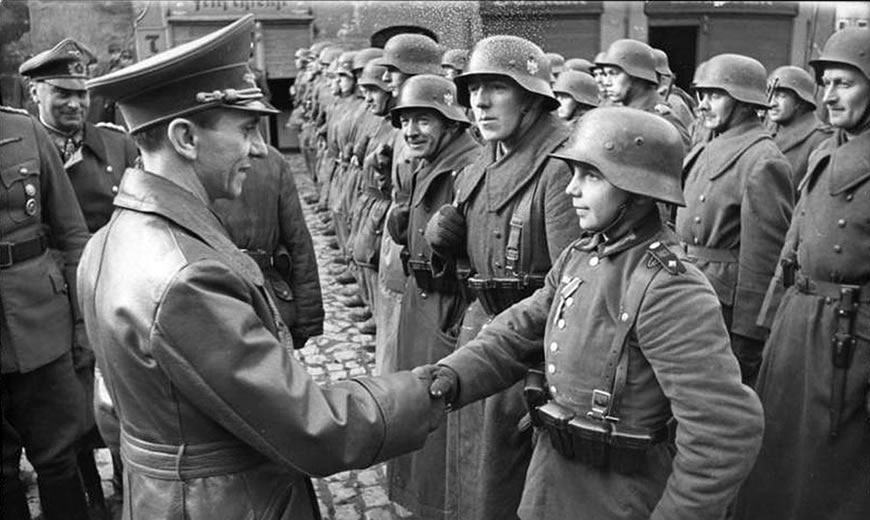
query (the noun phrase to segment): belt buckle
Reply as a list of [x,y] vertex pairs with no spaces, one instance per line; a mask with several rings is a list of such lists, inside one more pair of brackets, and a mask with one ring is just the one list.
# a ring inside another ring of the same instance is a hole
[[610,409],[612,396],[610,392],[598,389],[594,389],[592,393],[591,402],[591,411],[587,412],[587,417],[612,422],[619,422],[619,418],[608,415],[609,409]]
[[4,242],[0,244],[0,268],[6,268],[11,267],[14,263],[12,256],[12,248],[13,244]]

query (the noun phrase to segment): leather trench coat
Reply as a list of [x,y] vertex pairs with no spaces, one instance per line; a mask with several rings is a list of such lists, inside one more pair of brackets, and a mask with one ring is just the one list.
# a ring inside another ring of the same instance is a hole
[[[665,442],[649,447],[643,467],[634,474],[620,473],[609,467],[595,468],[575,459],[568,459],[555,450],[546,430],[536,430],[538,434],[519,506],[520,519],[560,520],[570,518],[637,520],[720,520],[751,467],[760,443],[762,425],[760,404],[751,389],[741,384],[738,366],[732,354],[716,296],[704,276],[694,267],[681,261],[677,238],[652,213],[635,225],[613,232],[608,239],[596,241],[595,236],[585,237],[569,246],[548,273],[544,287],[496,317],[473,341],[439,363],[456,371],[459,391],[453,407],[461,407],[505,388],[521,379],[528,369],[544,360],[550,399],[583,417],[591,408],[592,389],[600,389],[608,352],[625,323],[630,325],[622,357],[627,356],[624,391],[616,413],[621,427],[659,429],[672,415],[676,420],[676,456],[672,456]],[[627,307],[629,286],[635,270],[653,270],[636,312]],[[647,251],[667,249],[670,257],[655,257]]]
[[124,176],[112,220],[91,238],[79,267],[80,304],[101,371],[120,418],[125,476],[124,519],[317,519],[317,505],[307,475],[323,476],[350,468],[362,468],[423,445],[432,412],[427,383],[405,371],[386,378],[359,378],[320,387],[278,339],[275,319],[261,273],[254,261],[235,247],[212,212],[200,199],[166,179],[134,168]]
[[[252,168],[244,183],[241,197],[232,200],[222,199],[215,202],[214,209],[236,246],[244,250],[264,252],[267,257],[261,266],[268,286],[272,289],[280,315],[287,326],[295,343],[304,343],[306,339],[323,334],[324,310],[317,261],[311,236],[306,224],[293,174],[288,163],[277,149],[270,146],[267,158],[251,158]],[[299,349],[303,345],[293,345]]]
[[[840,129],[810,156],[809,166],[781,256],[796,261],[795,284],[785,287],[781,268],[769,289],[761,319],[771,328],[756,388],[763,404],[767,428],[758,461],[741,493],[737,518],[748,520],[808,520],[813,519],[844,520],[870,517],[870,493],[866,490],[870,469],[870,319],[870,167],[870,130],[846,141]],[[837,293],[817,293],[817,283],[846,284],[862,287],[850,331],[855,341],[850,365],[842,370],[843,382],[837,382],[833,359],[833,338],[838,330],[837,309],[842,306]],[[843,397],[836,435],[832,435],[834,394],[841,390]]]

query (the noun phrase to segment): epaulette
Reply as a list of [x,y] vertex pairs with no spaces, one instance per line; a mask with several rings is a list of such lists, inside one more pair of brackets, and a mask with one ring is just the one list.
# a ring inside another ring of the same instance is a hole
[[663,115],[667,115],[671,113],[672,113],[672,111],[671,107],[665,104],[655,104],[654,109],[658,114]]
[[653,267],[657,264],[671,275],[675,275],[680,274],[686,271],[686,267],[674,253],[669,248],[665,246],[659,241],[655,241],[650,244],[647,251],[649,256],[647,263],[647,267]]
[[126,134],[127,130],[122,126],[109,122],[99,122],[94,125],[100,128],[105,128]]
[[9,113],[13,113],[21,115],[30,116],[30,113],[26,110],[19,108],[11,107],[3,105],[0,105],[0,111]]

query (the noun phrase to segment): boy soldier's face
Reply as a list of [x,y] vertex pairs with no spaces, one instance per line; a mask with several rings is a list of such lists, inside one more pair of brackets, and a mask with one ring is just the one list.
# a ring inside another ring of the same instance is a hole
[[613,185],[605,179],[599,170],[587,164],[578,162],[571,162],[573,173],[572,178],[565,191],[572,199],[572,204],[578,216],[581,228],[590,231],[602,231],[611,225],[625,208],[629,198],[629,194]]
[[469,98],[469,103],[473,110],[475,122],[484,140],[489,141],[502,141],[509,138],[520,126],[525,108],[526,98],[525,91],[512,81],[496,76],[478,76],[473,78],[468,82]]
[[560,104],[557,110],[557,116],[563,120],[567,120],[571,118],[577,106],[577,103],[571,95],[561,92],[557,92],[555,95]]
[[827,66],[822,76],[822,85],[824,90],[823,101],[828,111],[831,125],[848,130],[858,127],[862,122],[866,122],[870,108],[870,80],[856,69],[846,66],[841,67]]

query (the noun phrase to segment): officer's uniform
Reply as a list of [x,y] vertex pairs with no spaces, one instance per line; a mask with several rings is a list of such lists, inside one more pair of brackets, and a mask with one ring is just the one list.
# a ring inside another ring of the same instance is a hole
[[[57,151],[43,127],[27,114],[3,107],[0,111],[0,288],[0,365],[2,369],[3,453],[2,465],[4,518],[30,518],[18,478],[22,446],[37,473],[42,508],[46,519],[85,518],[85,503],[76,467],[74,445],[82,431],[82,419],[86,406],[81,388],[73,372],[71,349],[73,341],[74,306],[70,300],[79,255],[88,238],[87,228]],[[49,245],[61,251],[64,259],[64,270],[46,251]]]
[[215,202],[214,209],[236,246],[246,251],[261,267],[268,286],[272,292],[282,319],[289,329],[295,348],[302,348],[308,338],[322,334],[324,311],[316,257],[310,233],[306,225],[295,182],[288,163],[277,149],[270,146],[267,158],[251,158],[251,172],[245,179],[241,196],[236,199],[222,199]]
[[[170,173],[130,169],[121,184],[112,220],[94,235],[83,253],[79,282],[81,301],[89,336],[121,421],[121,449],[125,465],[125,518],[220,518],[319,519],[317,502],[307,475],[326,475],[354,467],[364,467],[421,446],[442,402],[429,402],[427,382],[407,372],[387,377],[341,381],[322,389],[277,338],[276,312],[257,264],[234,246],[209,205],[171,180]],[[89,82],[89,88],[111,97],[126,93],[119,106],[133,131],[174,119],[174,113],[213,109],[275,113],[263,100],[247,66],[255,19],[249,14],[233,24],[183,46],[155,56],[126,69]],[[170,154],[176,152],[163,147],[153,154]],[[258,135],[251,146],[265,146]],[[184,81],[175,81],[182,73],[191,75]]]
[[[846,520],[870,517],[870,493],[867,486],[870,473],[870,314],[870,164],[867,151],[870,147],[870,119],[865,99],[863,119],[848,138],[841,128],[812,154],[782,254],[780,270],[769,291],[762,317],[771,328],[756,388],[763,404],[767,427],[759,458],[741,493],[737,518],[748,520]],[[850,67],[860,64],[865,77],[870,77],[870,32],[856,28],[834,32],[817,61],[811,62],[819,77],[827,65]]]

